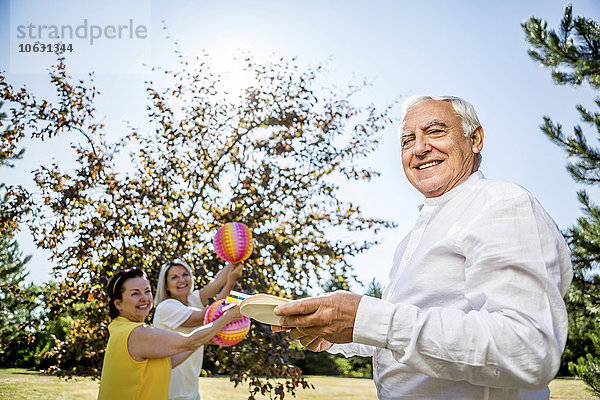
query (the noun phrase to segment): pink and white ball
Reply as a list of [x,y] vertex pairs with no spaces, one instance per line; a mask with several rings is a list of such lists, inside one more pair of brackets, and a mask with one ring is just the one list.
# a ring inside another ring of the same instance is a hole
[[[231,322],[223,327],[211,340],[210,343],[216,344],[222,346],[231,346],[236,344],[245,338],[249,331],[251,322],[249,317],[244,316],[242,319]],[[223,298],[211,304],[207,309],[204,318],[204,323],[206,324],[214,321],[224,313],[223,308],[228,304]]]
[[242,262],[248,258],[252,252],[252,232],[245,224],[238,222],[230,222],[220,227],[217,231],[213,240],[213,244],[215,251],[220,258],[231,263],[237,263]]

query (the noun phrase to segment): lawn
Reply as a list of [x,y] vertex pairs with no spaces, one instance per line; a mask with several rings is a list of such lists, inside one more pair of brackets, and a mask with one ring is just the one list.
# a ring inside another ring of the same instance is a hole
[[[87,378],[78,378],[68,381],[63,380],[50,376],[41,376],[33,372],[20,369],[0,369],[0,399],[21,400],[69,400],[73,399],[92,400],[97,398],[98,382]],[[376,399],[376,394],[373,382],[369,379],[313,376],[307,378],[315,386],[315,390],[310,389],[298,391],[297,400],[308,400],[325,399],[330,400],[343,399],[347,400],[360,399]],[[248,398],[247,386],[239,386],[235,390],[227,377],[212,377],[200,379],[200,389],[203,400],[244,400]],[[581,381],[573,379],[556,379],[550,384],[552,400],[595,400]],[[258,399],[266,399],[266,397],[257,396]]]
[[41,376],[36,373],[22,369],[0,369],[0,399],[21,400],[49,400],[96,399],[98,390],[98,382],[87,378],[75,378],[69,381],[63,380],[53,376]]

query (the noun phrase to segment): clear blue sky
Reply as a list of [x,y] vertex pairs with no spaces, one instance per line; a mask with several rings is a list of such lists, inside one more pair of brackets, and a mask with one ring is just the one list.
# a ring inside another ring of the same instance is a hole
[[[148,29],[146,41],[115,41],[80,47],[74,65],[78,71],[96,70],[95,83],[101,92],[97,113],[107,124],[110,138],[116,139],[125,132],[125,120],[142,127],[145,116],[144,81],[158,78],[141,65],[168,66],[173,62],[172,45],[165,38],[162,20],[185,55],[193,56],[208,51],[217,65],[225,66],[237,49],[248,50],[261,60],[272,56],[297,57],[301,63],[315,64],[329,60],[333,80],[341,83],[354,77],[370,79],[372,85],[360,98],[382,105],[411,94],[428,93],[451,94],[465,98],[475,105],[485,131],[482,171],[490,178],[514,181],[530,190],[554,218],[561,229],[571,225],[580,214],[574,185],[564,168],[565,156],[538,130],[544,114],[562,122],[569,132],[579,121],[574,105],[580,103],[592,108],[594,93],[586,87],[576,89],[554,85],[548,72],[530,60],[520,22],[533,15],[546,19],[551,27],[557,27],[565,3],[561,1],[404,1],[312,1],[292,2],[270,1],[207,1],[131,2],[126,10],[116,2],[104,1],[99,9],[86,8],[87,2],[0,1],[0,70],[9,71],[8,80],[16,86],[24,85],[42,96],[51,96],[47,75],[39,73],[22,74],[39,64],[10,64],[10,57],[16,57],[14,22],[27,21],[37,24],[51,24],[59,15],[70,24],[80,24],[84,18],[99,25],[126,23],[130,18],[145,23]],[[399,227],[380,235],[381,245],[354,259],[355,272],[366,283],[373,277],[385,283],[395,247],[412,226],[422,197],[405,179],[401,167],[394,124],[383,132],[384,140],[378,151],[366,161],[382,173],[382,177],[372,182],[342,186],[342,196],[361,205],[365,214],[394,220]],[[55,138],[45,143],[27,142],[26,158],[13,170],[3,170],[1,179],[31,185],[31,170],[53,159],[68,167],[71,161],[69,142],[75,138]],[[35,250],[26,231],[18,237],[23,251],[35,255],[29,265],[31,281],[48,281],[50,268],[46,253]],[[596,0],[573,1],[574,14],[600,20],[600,3]]]

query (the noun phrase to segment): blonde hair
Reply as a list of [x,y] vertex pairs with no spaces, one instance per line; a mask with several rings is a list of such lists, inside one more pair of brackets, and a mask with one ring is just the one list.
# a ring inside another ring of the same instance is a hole
[[191,287],[190,294],[194,289],[194,277],[192,269],[190,265],[184,261],[180,259],[175,259],[164,264],[159,274],[156,294],[154,298],[155,307],[162,301],[170,298],[167,292],[167,287],[166,283],[167,273],[170,268],[177,265],[182,266],[187,269],[191,276]]

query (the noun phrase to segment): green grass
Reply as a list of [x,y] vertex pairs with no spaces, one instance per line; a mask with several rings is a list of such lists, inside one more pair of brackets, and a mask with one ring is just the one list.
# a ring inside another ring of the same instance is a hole
[[98,390],[99,383],[88,378],[74,378],[68,381],[52,376],[42,376],[34,372],[21,369],[0,369],[0,399],[23,400],[57,400],[86,399],[96,399]]
[[[317,376],[306,376],[308,382],[314,385],[315,389],[301,389],[297,391],[296,400],[315,400],[319,399],[336,400],[360,400],[377,399],[375,386],[372,379]],[[212,377],[200,379],[200,392],[203,400],[244,400],[248,399],[248,394],[247,385],[239,385],[234,389],[228,378],[220,377]],[[266,399],[269,397],[261,396],[255,396],[259,399]],[[293,397],[286,395],[285,399],[293,399]]]
[[[77,378],[67,381],[51,376],[41,376],[36,373],[22,369],[0,369],[0,399],[21,400],[69,400],[73,399],[90,400],[96,400],[99,382],[86,378]],[[299,390],[296,399],[301,400],[309,400],[324,399],[331,400],[376,399],[375,387],[371,379],[313,376],[309,376],[307,380],[314,385],[316,389]],[[203,400],[244,400],[248,398],[247,385],[240,385],[234,389],[232,384],[227,377],[212,377],[200,379],[200,390]],[[555,380],[550,384],[552,400],[591,400],[595,399],[585,387],[584,383],[576,379],[560,378]],[[256,396],[260,399],[267,399],[267,397]],[[285,399],[294,399],[290,395]]]
[[582,381],[572,378],[557,378],[552,381],[549,386],[551,391],[550,400],[594,400],[599,398],[593,396],[590,391]]

